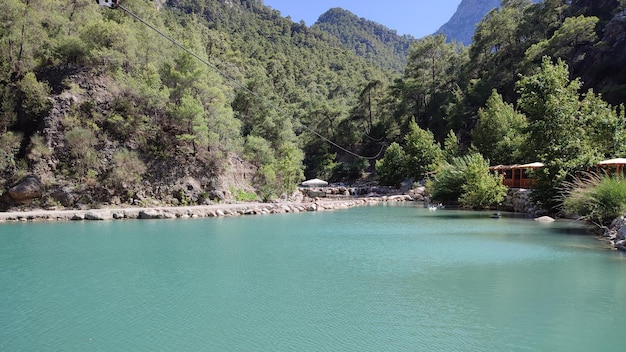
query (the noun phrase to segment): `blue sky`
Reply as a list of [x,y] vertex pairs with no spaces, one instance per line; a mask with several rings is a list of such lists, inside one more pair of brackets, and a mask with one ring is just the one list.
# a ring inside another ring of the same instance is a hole
[[303,19],[308,27],[314,24],[318,17],[329,9],[335,7],[339,7],[348,10],[356,15],[379,23],[389,28],[397,31],[399,35],[408,34],[420,38],[433,33],[442,25],[449,20],[454,13],[461,0],[386,0],[380,1],[362,0],[263,0],[265,5],[281,12],[282,17],[290,16],[295,23]]

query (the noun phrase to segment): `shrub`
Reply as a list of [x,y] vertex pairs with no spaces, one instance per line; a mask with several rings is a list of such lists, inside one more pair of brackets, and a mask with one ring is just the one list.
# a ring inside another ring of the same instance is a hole
[[114,164],[114,168],[111,175],[111,180],[115,186],[121,186],[121,188],[130,188],[141,182],[142,176],[146,171],[146,166],[142,160],[140,160],[136,153],[126,149],[122,149],[114,154],[113,158]]
[[9,180],[13,180],[16,176],[19,168],[19,161],[17,157],[22,139],[22,135],[19,133],[10,132],[10,131],[4,134],[0,134],[0,187]]
[[578,215],[582,219],[601,225],[609,224],[614,218],[626,213],[626,181],[622,178],[613,178],[605,176],[599,176],[595,174],[585,174],[564,185],[562,192],[561,203],[564,211]]
[[444,163],[438,171],[435,179],[427,181],[427,188],[433,199],[441,201],[459,201],[464,207],[475,208],[483,208],[501,202],[506,194],[506,186],[503,185],[501,178],[489,172],[489,167],[487,162],[479,153],[473,153],[465,156],[453,158],[451,163]]
[[233,195],[236,201],[243,202],[247,202],[256,201],[258,200],[258,196],[254,192],[241,189],[235,189],[235,188],[231,186],[230,189],[231,194]]
[[89,169],[97,169],[98,159],[97,151],[95,150],[95,146],[98,140],[92,130],[80,127],[76,127],[65,133],[65,140],[69,148],[70,154],[74,158],[76,173],[77,171],[78,176],[84,176]]

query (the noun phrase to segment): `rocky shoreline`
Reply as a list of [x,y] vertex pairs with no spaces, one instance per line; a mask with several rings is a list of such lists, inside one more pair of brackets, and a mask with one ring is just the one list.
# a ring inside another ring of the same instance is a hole
[[258,203],[242,203],[171,207],[111,208],[80,210],[39,210],[4,212],[0,212],[0,222],[41,221],[67,221],[100,220],[145,219],[174,219],[199,218],[271,214],[295,213],[313,211],[323,211],[347,208],[384,202],[415,201],[410,195],[395,195],[393,196],[371,197],[336,199],[311,199],[310,201],[294,202]]
[[609,227],[602,227],[602,237],[607,240],[612,248],[622,251],[626,252],[626,219],[624,216],[620,216],[613,221]]

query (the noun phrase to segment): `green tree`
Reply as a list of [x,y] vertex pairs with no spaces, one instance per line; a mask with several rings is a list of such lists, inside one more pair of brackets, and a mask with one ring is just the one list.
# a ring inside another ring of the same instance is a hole
[[408,63],[403,78],[395,83],[395,89],[401,94],[401,100],[397,106],[395,114],[405,119],[406,126],[412,117],[417,117],[417,122],[420,127],[433,131],[442,139],[449,127],[445,109],[455,98],[455,91],[459,85],[461,69],[466,59],[466,53],[461,46],[455,43],[447,43],[444,35],[434,35],[422,39],[413,43],[410,48]]
[[494,89],[484,108],[479,109],[477,126],[472,130],[472,136],[473,144],[483,156],[489,160],[492,165],[503,164],[514,164],[524,161],[521,152],[524,146],[525,138],[524,131],[527,125],[526,119],[524,115],[517,112],[513,106],[504,102],[501,95]]
[[176,120],[183,128],[183,133],[179,134],[176,136],[180,141],[191,142],[193,155],[197,154],[199,148],[205,148],[208,144],[208,131],[206,115],[201,102],[194,97],[188,94],[184,94],[181,98],[180,104],[176,105],[172,112]]
[[567,66],[561,59],[554,65],[549,57],[544,57],[540,71],[534,75],[522,77],[518,84],[518,91],[520,95],[518,106],[528,119],[528,138],[525,144],[525,157],[530,160],[543,162],[546,166],[536,171],[538,183],[533,196],[548,209],[554,208],[557,204],[556,198],[558,190],[570,174],[586,166],[594,165],[601,157],[595,147],[591,144],[587,135],[584,117],[580,113],[579,91],[582,83],[578,80],[570,80]]
[[[477,104],[476,109],[484,104],[494,88],[500,92],[513,93],[514,86],[520,72],[524,72],[520,60],[528,48],[539,34],[535,33],[528,33],[535,27],[523,28],[526,24],[538,20],[539,15],[530,17],[528,11],[532,4],[530,0],[509,0],[502,2],[502,6],[489,12],[477,26],[469,54],[471,63],[468,67],[469,82],[468,93],[472,94],[469,98],[473,104]],[[507,94],[505,100],[512,100],[512,94]]]
[[380,182],[383,185],[397,186],[401,183],[405,176],[406,159],[407,157],[404,151],[400,145],[394,142],[386,150],[383,159],[377,160],[375,166],[377,175]]
[[304,178],[302,162],[304,155],[300,149],[293,143],[286,142],[280,147],[278,155],[276,171],[279,181],[277,190],[280,192],[289,194],[295,190],[297,186]]
[[593,16],[587,17],[580,15],[580,16],[566,18],[561,26],[555,32],[551,37],[531,46],[526,52],[526,60],[537,60],[542,57],[547,55],[556,58],[561,58],[569,62],[583,60],[584,54],[581,58],[574,57],[574,54],[581,49],[581,46],[590,46],[596,44],[599,39],[596,33],[596,27],[599,19]]
[[453,158],[457,157],[461,154],[459,141],[457,135],[451,129],[444,141],[444,147],[442,151],[442,156],[444,161],[451,162]]
[[405,137],[405,145],[404,149],[406,153],[406,161],[404,169],[406,172],[406,177],[410,177],[416,180],[422,180],[426,174],[434,169],[441,158],[441,150],[431,131],[421,129],[413,119],[409,126],[409,132]]
[[44,82],[39,82],[33,72],[29,72],[17,83],[17,87],[19,90],[19,105],[20,107],[18,115],[19,121],[22,125],[29,126],[31,130],[39,119],[51,108],[51,104],[48,98],[50,91],[50,87]]
[[466,159],[459,159],[463,161],[465,179],[462,188],[462,193],[459,198],[460,203],[465,207],[478,208],[483,208],[491,205],[498,204],[503,200],[507,192],[507,187],[502,184],[502,176],[498,176],[490,172],[488,161],[483,158],[480,154],[470,154]]
[[623,105],[618,109],[603,101],[602,97],[589,90],[580,102],[580,107],[579,112],[586,127],[585,131],[590,142],[604,158],[610,158],[622,155],[626,152],[626,122],[625,109]]

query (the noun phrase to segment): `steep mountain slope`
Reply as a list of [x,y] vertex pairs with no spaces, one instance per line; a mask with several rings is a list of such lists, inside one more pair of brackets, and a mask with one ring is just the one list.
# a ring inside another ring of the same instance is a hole
[[[487,13],[495,8],[499,8],[501,4],[501,0],[462,0],[457,9],[449,21],[440,27],[436,33],[441,33],[447,36],[449,41],[454,41],[469,45],[472,41],[473,36],[476,24],[478,24]],[[536,3],[542,0],[533,0]]]
[[352,50],[358,55],[365,58],[369,61],[385,69],[389,69],[400,73],[406,65],[409,45],[415,39],[409,35],[399,36],[397,32],[375,22],[364,18],[360,18],[349,11],[339,8],[332,8],[320,16],[312,28],[321,30],[330,34],[338,38],[346,46]]
[[0,197],[0,208],[28,199],[12,196],[10,190],[29,174],[40,181],[34,205],[46,207],[128,203],[139,204],[189,204],[252,196],[267,199],[290,193],[303,177],[304,149],[320,150],[311,143],[325,144],[306,127],[313,126],[318,134],[334,140],[343,132],[332,128],[346,118],[364,88],[372,81],[385,82],[389,75],[347,49],[335,37],[290,21],[256,0],[173,0],[156,3],[140,0],[125,0],[123,6],[177,40],[205,61],[200,62],[121,9],[104,8],[92,1],[82,0],[59,5],[55,0],[32,2],[9,0],[5,7],[5,24],[0,34]]

